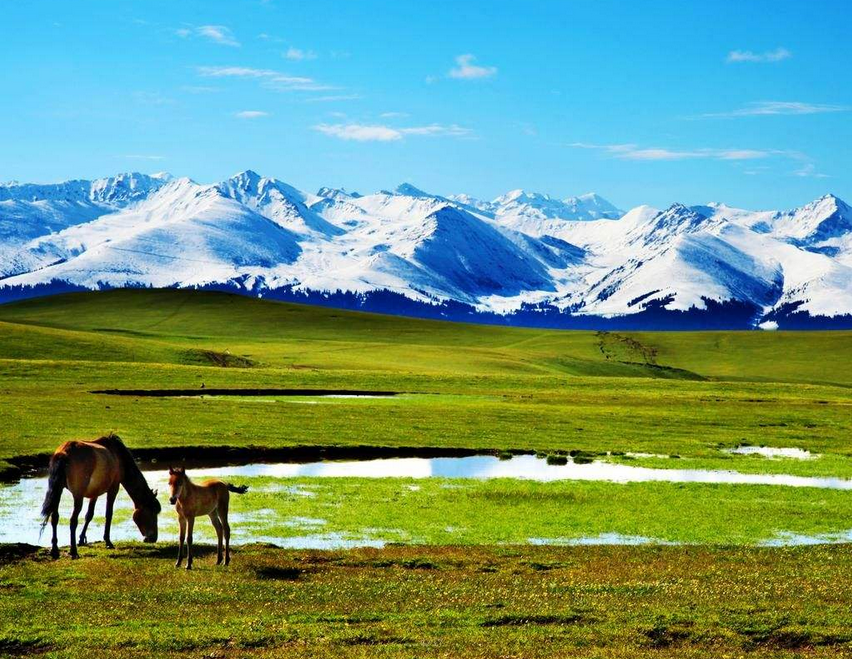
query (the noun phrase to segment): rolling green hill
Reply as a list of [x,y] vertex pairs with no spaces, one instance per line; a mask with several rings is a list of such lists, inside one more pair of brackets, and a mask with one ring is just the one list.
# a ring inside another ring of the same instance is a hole
[[[133,446],[284,446],[307,444],[455,447],[482,449],[632,451],[679,455],[692,466],[730,466],[733,459],[718,449],[744,442],[810,448],[823,458],[784,467],[803,473],[852,474],[851,450],[852,332],[602,333],[511,328],[419,320],[273,302],[217,293],[169,290],[122,290],[45,298],[0,306],[0,414],[6,424],[0,440],[0,459],[51,451],[63,439],[92,437],[114,429]],[[115,397],[91,392],[104,389],[199,388],[206,387],[300,387],[399,391],[409,394],[392,400],[280,401],[273,407],[245,397],[221,399]],[[737,468],[754,470],[781,469],[771,462],[738,457]]]
[[70,294],[0,306],[0,358],[79,359],[93,361],[133,361],[167,363],[201,363],[197,351],[208,350],[244,356],[261,366],[367,370],[479,375],[554,374],[616,377],[621,376],[736,379],[764,381],[852,384],[852,370],[840,366],[852,363],[852,332],[665,332],[623,333],[527,329],[432,321],[329,309],[215,293],[178,290],[119,290],[99,293]]

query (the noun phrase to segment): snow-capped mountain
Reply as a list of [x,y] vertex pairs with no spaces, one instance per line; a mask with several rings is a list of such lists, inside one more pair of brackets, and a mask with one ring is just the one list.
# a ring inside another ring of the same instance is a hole
[[0,301],[75,289],[133,286],[218,288],[264,296],[426,316],[566,327],[852,327],[852,208],[831,194],[788,211],[747,211],[716,203],[689,207],[677,203],[662,211],[643,205],[624,213],[595,193],[562,199],[519,189],[486,202],[466,195],[438,196],[406,183],[393,190],[364,195],[327,186],[310,195],[280,181],[246,171],[211,186],[167,175],[124,174],[105,179],[42,185],[12,183],[0,185]]

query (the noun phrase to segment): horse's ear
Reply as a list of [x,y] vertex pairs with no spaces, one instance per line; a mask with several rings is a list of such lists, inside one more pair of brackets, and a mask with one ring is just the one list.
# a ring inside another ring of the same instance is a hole
[[176,472],[174,468],[173,467],[169,467],[169,475],[174,475]]
[[158,491],[157,489],[153,489],[152,491],[152,495],[154,496],[155,499],[157,497]]

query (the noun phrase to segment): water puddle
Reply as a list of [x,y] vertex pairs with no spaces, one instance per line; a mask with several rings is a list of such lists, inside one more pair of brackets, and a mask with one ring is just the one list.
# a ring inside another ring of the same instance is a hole
[[[404,458],[298,463],[249,464],[190,469],[194,479],[217,478],[235,481],[240,478],[265,477],[274,480],[259,485],[256,491],[280,493],[284,496],[313,497],[317,486],[290,482],[294,478],[353,478],[451,479],[441,487],[457,488],[463,479],[492,479],[503,478],[549,482],[574,480],[619,483],[653,482],[758,485],[852,490],[852,480],[779,474],[753,474],[722,470],[660,469],[599,461],[581,463],[553,464],[535,455],[517,455],[508,460],[486,454],[464,457]],[[283,522],[271,508],[245,513],[232,513],[234,532],[233,543],[270,542],[285,547],[336,549],[358,546],[382,546],[389,535],[407,541],[402,530],[343,534],[324,531],[325,519],[294,516]],[[0,485],[0,543],[21,542],[44,545],[49,542],[49,531],[39,540],[39,512],[46,486],[44,475],[38,475],[7,485]],[[159,489],[163,510],[160,520],[160,540],[175,541],[177,529],[174,513],[165,502],[168,476],[165,466],[148,464],[146,476],[151,487]],[[586,538],[529,538],[530,544],[661,544],[660,540],[610,533]],[[139,540],[138,531],[130,519],[131,502],[123,491],[116,502],[116,514],[112,536],[115,541]],[[70,497],[66,491],[61,508],[61,544],[67,545]],[[216,536],[206,519],[196,526],[198,542],[213,542]],[[100,539],[103,530],[103,498],[89,534],[90,540]],[[805,542],[792,537],[779,536],[778,543],[795,544]],[[276,537],[267,532],[277,526],[292,530]],[[403,482],[400,487],[416,492],[419,485]],[[852,532],[838,537],[852,540]]]
[[810,477],[781,474],[757,474],[723,470],[681,469],[661,469],[614,463],[597,460],[587,463],[577,463],[568,458],[567,464],[549,464],[545,459],[532,455],[519,455],[507,460],[492,456],[477,456],[442,458],[394,458],[352,461],[326,461],[300,464],[288,463],[239,465],[205,469],[204,474],[214,477],[227,478],[262,476],[277,478],[312,477],[321,478],[344,477],[371,478],[408,478],[485,479],[506,478],[547,482],[566,480],[599,481],[618,483],[653,482],[773,485],[781,486],[852,490],[852,480],[828,477]]
[[673,542],[641,536],[624,535],[619,533],[611,533],[602,533],[595,536],[585,536],[577,538],[529,538],[528,543],[533,545],[542,546],[583,546],[606,545],[627,545],[631,546],[646,545],[674,545],[679,544]]
[[738,446],[738,447],[724,450],[726,453],[738,455],[757,455],[769,458],[783,458],[803,460],[808,460],[818,456],[809,451],[798,448],[783,448],[760,446]]
[[790,532],[779,532],[774,538],[758,543],[761,546],[772,547],[803,546],[827,544],[839,544],[852,542],[852,529],[841,532],[810,535],[801,534]]

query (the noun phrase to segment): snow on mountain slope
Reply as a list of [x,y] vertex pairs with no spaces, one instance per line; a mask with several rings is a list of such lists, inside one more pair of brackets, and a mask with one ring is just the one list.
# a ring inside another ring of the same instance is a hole
[[342,234],[344,230],[325,220],[308,207],[320,199],[302,192],[280,181],[262,177],[249,169],[228,179],[216,186],[220,193],[272,220],[281,226],[297,233],[312,236],[329,237]]
[[200,186],[187,179],[179,179],[165,185],[145,201],[135,206],[27,243],[21,251],[21,259],[28,258],[39,266],[28,273],[4,279],[5,285],[30,284],[57,279],[91,287],[106,284],[117,286],[137,284],[157,286],[192,285],[227,280],[240,274],[295,261],[301,251],[295,234],[225,196],[214,186]]
[[475,304],[479,296],[498,292],[513,295],[530,288],[549,288],[551,284],[546,266],[528,251],[528,246],[516,244],[497,227],[447,202],[431,196],[407,196],[388,193],[378,193],[340,202],[324,210],[324,217],[347,226],[348,232],[334,241],[334,246],[306,246],[304,255],[297,266],[302,287],[335,288],[340,287],[361,291],[379,287],[406,292],[414,298],[421,292]]
[[39,266],[40,261],[28,259],[21,251],[24,244],[36,238],[61,231],[69,227],[89,222],[99,217],[143,200],[168,182],[171,177],[165,173],[152,176],[135,173],[129,173],[92,181],[78,180],[55,184],[0,184],[0,277],[20,273]]
[[453,300],[483,311],[511,313],[527,305],[538,305],[582,316],[619,317],[647,311],[692,311],[736,305],[745,323],[796,311],[830,317],[852,314],[852,208],[831,194],[792,211],[748,211],[716,203],[689,207],[677,203],[662,211],[644,205],[623,213],[595,194],[561,199],[517,190],[486,203],[466,195],[440,197],[405,183],[393,190],[364,195],[323,187],[314,195],[248,170],[212,186],[162,175],[125,174],[95,181],[73,181],[52,185],[0,184],[0,288],[61,282],[94,288],[106,285],[190,286],[212,284],[244,286],[261,293],[285,287],[306,291],[395,292],[416,301]]

